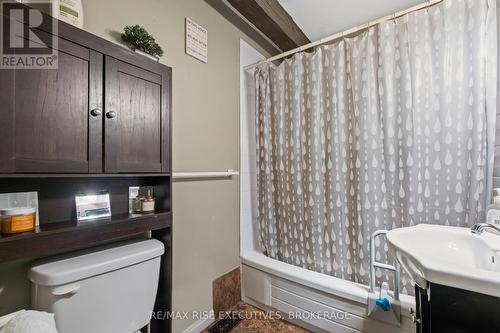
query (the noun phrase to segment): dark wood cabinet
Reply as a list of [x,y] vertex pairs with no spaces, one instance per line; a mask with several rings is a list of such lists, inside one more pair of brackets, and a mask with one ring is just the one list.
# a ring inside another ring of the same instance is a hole
[[[51,42],[48,46],[57,49],[58,67],[54,69],[0,69],[0,193],[38,191],[38,215],[40,223],[36,230],[16,235],[0,235],[0,262],[52,255],[131,237],[150,235],[165,244],[165,253],[162,257],[155,311],[166,313],[171,310],[172,252],[172,240],[171,113],[171,91],[172,69],[77,28],[44,15],[43,24],[35,29],[39,34],[55,37],[42,39]],[[91,193],[104,190],[110,194],[112,217],[83,223],[76,220],[75,194],[85,192]],[[156,211],[146,214],[129,214],[129,186],[139,186],[154,191]],[[152,332],[171,332],[171,319],[152,321]],[[10,6],[29,11],[25,5],[14,3]],[[58,29],[50,29],[56,24]]]
[[0,76],[1,85],[0,98],[1,112],[0,133],[2,144],[0,148],[0,173],[78,173],[99,172],[102,168],[101,146],[102,126],[100,119],[93,119],[89,109],[102,107],[101,93],[103,76],[99,75],[103,67],[102,55],[66,40],[60,39],[58,48],[59,68],[53,70],[35,69],[3,70]]
[[424,289],[416,286],[416,331],[418,333],[467,333],[490,332],[500,332],[500,318],[498,315],[498,309],[500,306],[500,298],[489,295],[474,292],[453,287],[429,283],[428,288]]
[[168,90],[167,81],[162,73],[158,74],[149,71],[110,57],[106,57],[105,90],[105,104],[106,108],[105,119],[105,138],[104,142],[105,160],[105,173],[157,172],[168,171],[169,156],[162,151],[162,146],[168,146],[168,122],[162,101],[166,98],[164,92]]
[[[0,173],[94,173],[170,173],[170,115],[171,69],[146,59],[129,63],[134,60],[129,53],[121,60],[114,55],[110,56],[100,50],[95,50],[58,36],[58,69],[38,69],[2,70],[0,77],[0,115],[2,119],[0,126]],[[138,66],[145,61],[151,62],[145,66]]]

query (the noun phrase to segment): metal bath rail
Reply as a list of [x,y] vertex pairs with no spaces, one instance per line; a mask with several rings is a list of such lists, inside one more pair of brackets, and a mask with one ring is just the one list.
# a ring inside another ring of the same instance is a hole
[[376,286],[376,282],[375,269],[378,268],[384,269],[386,270],[393,271],[395,275],[394,296],[394,300],[399,300],[399,295],[400,273],[400,266],[397,260],[395,260],[395,266],[389,265],[385,263],[380,263],[375,260],[375,240],[378,236],[385,235],[389,232],[386,230],[380,230],[374,232],[370,240],[370,291],[374,294]]

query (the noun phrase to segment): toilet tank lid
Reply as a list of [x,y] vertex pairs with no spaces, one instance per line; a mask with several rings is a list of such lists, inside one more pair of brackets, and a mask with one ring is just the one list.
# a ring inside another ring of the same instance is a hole
[[143,262],[161,256],[164,252],[164,246],[160,241],[153,239],[136,240],[120,242],[107,245],[43,259],[34,263],[29,272],[29,278],[34,284],[46,286],[56,286],[74,282],[116,270]]

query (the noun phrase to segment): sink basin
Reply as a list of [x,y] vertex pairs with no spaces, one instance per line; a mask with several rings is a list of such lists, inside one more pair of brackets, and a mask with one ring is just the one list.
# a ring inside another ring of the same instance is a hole
[[428,282],[472,291],[500,297],[500,236],[487,232],[480,235],[473,234],[469,228],[463,228],[421,224],[413,227],[395,229],[387,233],[389,251],[420,287],[426,288]]

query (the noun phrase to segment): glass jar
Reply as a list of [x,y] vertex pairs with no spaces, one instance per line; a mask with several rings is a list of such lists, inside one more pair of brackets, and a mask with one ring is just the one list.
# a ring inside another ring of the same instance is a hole
[[2,233],[9,234],[20,233],[28,231],[34,230],[36,225],[36,208],[22,207],[24,208],[12,208],[0,209],[0,213],[1,229]]

